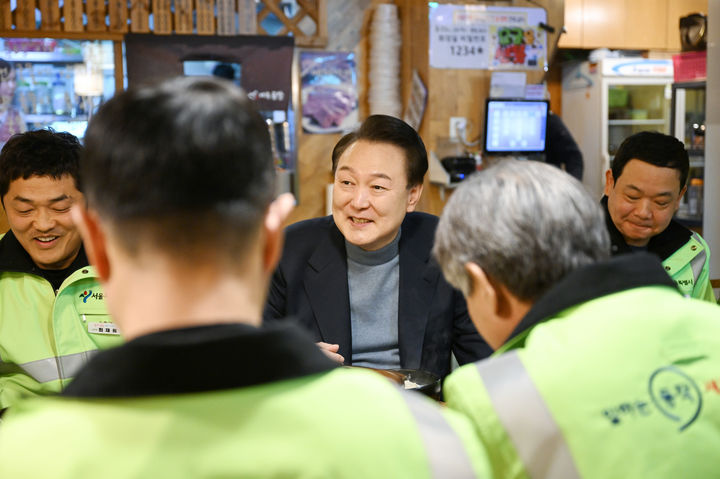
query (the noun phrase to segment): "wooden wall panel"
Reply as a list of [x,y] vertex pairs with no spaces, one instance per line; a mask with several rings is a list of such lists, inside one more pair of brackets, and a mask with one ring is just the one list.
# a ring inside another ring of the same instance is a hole
[[1,207],[0,210],[0,234],[2,234],[6,232],[9,228],[9,227],[6,216],[4,211]]
[[214,0],[196,0],[196,18],[197,34],[202,35],[211,35],[215,33]]
[[108,0],[109,26],[109,30],[112,32],[124,33],[128,31],[128,15],[127,0]]
[[36,4],[35,0],[24,0],[19,2],[18,3],[15,12],[15,23],[19,31],[20,30],[36,30],[35,11]]
[[[650,49],[665,49],[667,45],[667,0],[645,0],[643,1],[636,0],[625,2],[625,10],[624,14],[625,24],[625,28],[624,44],[627,48]],[[642,19],[642,21],[637,21],[637,19]]]
[[83,4],[82,0],[64,0],[63,11],[64,22],[63,20],[64,31],[69,32],[84,32],[83,15]]
[[153,33],[167,35],[173,33],[173,28],[171,8],[171,0],[153,0],[153,18],[154,22],[153,29]]
[[236,21],[237,5],[236,0],[217,0],[217,25],[218,35],[237,35],[237,25]]
[[175,0],[175,31],[179,34],[189,34],[193,33],[193,5],[192,0]]
[[12,18],[11,3],[10,5],[11,0],[0,0],[0,28],[7,30],[11,29],[13,23]]
[[39,6],[41,17],[41,29],[49,31],[61,31],[60,16],[60,12],[58,2],[55,0],[39,0]]
[[146,33],[150,32],[149,25],[150,0],[131,0],[130,15],[130,20],[131,32],[136,33]]
[[86,30],[89,32],[99,32],[106,31],[106,9],[105,0],[86,0],[86,13],[87,21]]
[[583,0],[564,0],[564,9],[565,13],[564,18],[566,33],[562,36],[559,44],[560,48],[579,48],[582,44],[583,18]]

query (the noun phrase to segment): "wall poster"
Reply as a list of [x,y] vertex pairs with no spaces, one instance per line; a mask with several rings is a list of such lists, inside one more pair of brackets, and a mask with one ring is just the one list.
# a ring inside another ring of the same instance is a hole
[[356,73],[355,54],[351,52],[329,52],[305,51],[300,53],[302,111],[302,123],[303,131],[307,133],[334,133],[348,131],[356,127],[358,123],[358,97],[356,83]]
[[547,62],[547,33],[539,26],[547,20],[546,11],[541,8],[503,7],[472,5],[439,4],[430,1],[429,6],[430,66],[434,68],[477,69],[545,69]]

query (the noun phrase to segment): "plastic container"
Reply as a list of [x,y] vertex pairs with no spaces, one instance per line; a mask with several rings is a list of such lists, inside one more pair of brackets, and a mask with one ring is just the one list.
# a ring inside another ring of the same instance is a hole
[[46,82],[36,82],[34,90],[35,92],[35,112],[40,115],[52,114],[52,103],[50,94],[50,90]]
[[52,99],[52,110],[55,115],[64,115],[68,114],[67,92],[67,85],[58,72],[55,79],[52,84],[52,91],[51,95]]
[[693,51],[682,53],[677,55],[673,55],[673,64],[674,82],[686,82],[704,80],[707,78],[707,71],[706,51]]

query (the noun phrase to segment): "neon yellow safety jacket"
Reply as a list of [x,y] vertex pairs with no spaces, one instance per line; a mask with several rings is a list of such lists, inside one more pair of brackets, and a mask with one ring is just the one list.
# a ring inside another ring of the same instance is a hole
[[136,338],[119,347],[96,355],[60,397],[34,399],[19,403],[8,412],[0,430],[0,477],[5,478],[166,478],[386,478],[439,479],[488,477],[488,466],[467,419],[454,412],[441,409],[431,399],[404,391],[373,371],[338,367],[323,355],[305,333],[286,325],[261,329],[242,324],[225,324],[159,332]]
[[[36,267],[11,232],[0,238],[0,410],[15,404],[20,397],[60,392],[79,369],[97,349],[110,347],[120,343],[121,339],[105,308],[104,294],[97,281],[93,268],[86,266],[80,267],[66,278],[56,294],[49,281],[38,275]],[[74,265],[81,263],[87,265],[85,254],[81,251]]]
[[718,477],[720,436],[720,306],[681,296],[656,259],[647,253],[623,256],[573,272],[535,303],[506,344],[490,359],[459,368],[446,380],[444,394],[449,406],[469,416],[490,458],[493,477],[512,478],[633,478]]

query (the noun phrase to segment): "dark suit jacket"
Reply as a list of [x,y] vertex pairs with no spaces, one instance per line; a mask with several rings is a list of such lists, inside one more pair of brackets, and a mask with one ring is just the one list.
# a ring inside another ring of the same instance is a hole
[[[445,281],[438,266],[430,256],[438,218],[424,213],[409,213],[402,224],[399,246],[399,277],[398,332],[401,367],[427,370],[443,377],[450,372],[450,355],[452,350],[460,364],[476,361],[489,355],[493,351],[478,334],[468,316],[464,297]],[[350,313],[345,242],[332,217],[328,216],[300,222],[287,227],[283,256],[273,276],[263,319],[268,322],[289,317],[295,320],[314,335],[315,340],[339,345],[339,352],[350,365],[352,354]]]

